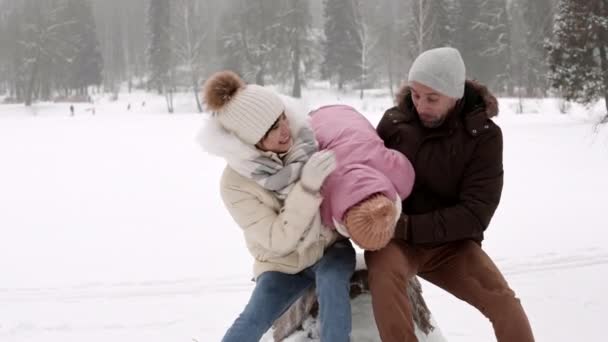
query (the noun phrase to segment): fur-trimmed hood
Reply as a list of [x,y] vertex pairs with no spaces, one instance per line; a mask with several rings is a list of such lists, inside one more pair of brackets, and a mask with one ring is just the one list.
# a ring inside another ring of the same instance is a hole
[[[498,104],[497,100],[486,87],[475,81],[468,80],[465,84],[465,90],[463,98],[458,101],[455,108],[452,113],[457,115],[450,115],[449,124],[443,125],[446,129],[460,121],[464,124],[465,129],[471,136],[478,136],[486,133],[491,126],[488,122],[499,113]],[[399,91],[396,97],[396,105],[395,109],[398,111],[397,118],[406,122],[411,122],[419,119],[412,99],[410,86],[403,86]]]
[[[497,99],[490,91],[487,87],[476,81],[472,80],[467,80],[465,84],[465,93],[463,99],[465,112],[472,112],[482,110],[485,114],[486,118],[491,118],[497,116],[499,111]],[[403,85],[397,93],[395,101],[398,108],[404,112],[412,112],[413,104],[411,97],[411,89],[409,85]]]
[[[228,161],[232,160],[251,159],[256,156],[270,152],[263,152],[251,145],[244,142],[235,135],[224,128],[215,117],[210,115],[204,122],[195,139],[206,152],[224,159]],[[309,107],[304,101],[283,95],[279,95],[285,106],[285,114],[289,121],[290,129],[294,137],[302,126],[309,125]]]

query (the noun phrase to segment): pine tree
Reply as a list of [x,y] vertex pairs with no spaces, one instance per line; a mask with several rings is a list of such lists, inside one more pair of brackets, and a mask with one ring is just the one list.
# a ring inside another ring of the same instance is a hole
[[487,82],[498,91],[506,92],[509,96],[513,94],[511,54],[511,46],[512,42],[510,34],[510,22],[507,7],[508,0],[494,0],[486,15],[488,16],[488,20],[491,24],[488,36],[491,47],[484,51],[484,55],[488,60],[488,80],[494,76],[494,82]]
[[236,6],[224,11],[221,15],[221,20],[222,24],[218,29],[217,42],[216,40],[218,54],[221,60],[222,69],[231,70],[238,74],[242,75],[246,67],[245,64],[246,63],[242,49],[240,27],[240,17],[236,11],[236,9],[240,7]]
[[411,14],[410,27],[408,31],[411,47],[412,45],[411,54],[412,58],[414,58],[423,52],[429,49],[449,45],[451,38],[451,26],[448,13],[450,8],[448,0],[436,0],[432,1],[422,0],[411,0]]
[[22,103],[24,94],[24,70],[23,55],[24,51],[22,42],[24,30],[23,13],[23,6],[15,1],[4,2],[0,8],[0,13],[4,13],[0,30],[3,37],[0,52],[3,55],[6,71],[2,73],[5,77],[7,83],[9,99]]
[[18,54],[23,57],[23,61],[17,61],[17,67],[24,69],[25,78],[23,87],[25,105],[28,106],[40,96],[41,92],[50,93],[51,83],[51,74],[58,75],[50,70],[54,67],[60,66],[71,62],[68,53],[71,49],[73,44],[66,33],[70,31],[66,29],[74,22],[63,20],[60,14],[67,9],[63,1],[40,2],[35,0],[25,0],[22,9],[23,30],[20,34],[21,38],[19,42],[23,51]]
[[527,34],[528,34],[524,20],[523,6],[522,5],[526,0],[519,0],[511,3],[509,10],[511,21],[511,29],[510,33],[512,38],[511,51],[511,64],[513,67],[511,70],[511,77],[514,88],[514,95],[518,96],[520,100],[519,103],[518,113],[523,113],[523,104],[522,100],[523,90],[528,88],[528,77],[530,66],[527,62],[529,59],[529,48],[527,42]]
[[361,58],[359,65],[359,91],[361,100],[364,96],[364,89],[373,84],[376,66],[377,63],[374,60],[377,54],[376,51],[380,40],[375,31],[375,27],[377,19],[378,3],[359,1],[354,8],[355,12],[356,26],[358,30],[358,35],[361,40],[361,50],[359,54]]
[[400,85],[400,81],[403,79],[407,72],[407,58],[412,58],[411,52],[408,52],[410,44],[405,36],[408,31],[408,23],[400,13],[404,13],[408,6],[406,2],[399,0],[380,0],[378,6],[378,10],[375,27],[378,37],[378,41],[376,50],[378,53],[378,65],[384,68],[384,74],[388,82],[388,87],[392,98],[394,94],[395,87]]
[[527,73],[526,90],[527,96],[544,95],[549,87],[546,76],[548,72],[548,62],[547,51],[545,47],[546,42],[551,38],[553,22],[553,0],[537,0],[533,1],[519,0],[519,5],[523,14],[523,20],[525,36],[526,56],[525,60],[519,61],[526,65]]
[[304,81],[302,75],[302,71],[305,59],[311,54],[311,29],[312,19],[308,2],[299,0],[288,0],[285,5],[280,16],[281,27],[284,29],[283,36],[283,43],[281,48],[285,53],[289,64],[288,68],[291,72],[293,85],[292,90],[292,96],[297,97],[301,97],[301,86]]
[[124,18],[126,12],[125,3],[114,3],[110,4],[97,2],[97,15],[101,17],[99,30],[100,34],[100,39],[103,43],[104,69],[104,85],[106,89],[110,91],[117,97],[120,90],[120,84],[126,77],[128,65],[127,57],[129,50],[127,46],[122,46],[127,36],[126,24]]
[[346,82],[358,79],[362,70],[360,65],[362,49],[362,41],[360,36],[356,17],[358,2],[351,0],[325,0],[324,14],[325,18],[325,32],[323,74],[324,78],[337,79],[338,88],[342,89]]
[[223,15],[226,21],[223,25],[218,41],[225,65],[234,66],[229,69],[242,71],[245,79],[254,79],[256,84],[264,85],[267,75],[275,72],[270,66],[280,53],[277,49],[280,41],[283,28],[279,25],[282,0],[233,0],[233,4]]
[[553,33],[555,39],[549,44],[550,76],[553,87],[557,88],[566,99],[586,104],[592,103],[602,96],[606,101],[606,106],[608,111],[608,0],[595,0],[591,1],[560,0],[557,9]]
[[[0,74],[4,75],[8,75],[9,73],[8,67],[10,58],[9,47],[11,44],[11,40],[8,34],[9,30],[8,22],[9,20],[7,14],[10,9],[6,3],[0,1],[0,46],[4,47],[0,51]],[[6,93],[8,88],[9,88],[8,84],[9,82],[7,77],[0,81],[0,96]]]
[[134,86],[139,85],[138,80],[146,77],[148,69],[146,64],[148,40],[146,36],[148,28],[146,24],[147,18],[144,14],[150,0],[105,0],[103,1],[92,1],[93,11],[97,24],[97,35],[100,43],[104,64],[103,72],[104,88],[118,96],[121,84],[126,81],[129,93]]
[[88,95],[87,87],[93,85],[100,85],[102,81],[103,58],[101,54],[98,40],[96,34],[96,28],[91,6],[88,0],[67,0],[67,7],[71,12],[73,16],[71,25],[69,27],[74,36],[75,50],[72,60],[70,74],[70,80],[71,88],[77,90],[82,95]]
[[170,44],[170,33],[171,29],[170,24],[170,8],[171,2],[164,0],[150,0],[148,10],[148,28],[150,35],[150,40],[148,48],[148,65],[150,69],[149,85],[154,86],[161,95],[169,86],[170,68],[172,62]]
[[465,61],[468,76],[479,80],[492,88],[506,89],[510,75],[510,50],[509,23],[506,5],[506,0],[457,0],[455,4],[455,37],[454,42],[461,52]]
[[207,33],[203,24],[202,16],[203,5],[193,0],[173,0],[174,9],[173,13],[174,17],[172,48],[182,67],[187,70],[189,85],[194,95],[198,111],[202,113],[202,107],[199,95],[200,91],[199,87],[199,83],[203,67],[206,48]]
[[432,2],[432,11],[435,19],[434,20],[436,26],[431,44],[431,48],[447,46],[452,45],[453,33],[454,29],[451,19],[451,13],[453,9],[452,0],[436,0]]

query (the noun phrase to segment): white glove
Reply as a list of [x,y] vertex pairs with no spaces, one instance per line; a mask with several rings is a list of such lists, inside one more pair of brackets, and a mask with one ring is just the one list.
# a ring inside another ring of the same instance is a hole
[[329,150],[325,150],[314,153],[303,167],[300,181],[305,190],[314,193],[318,193],[325,179],[336,169],[336,161],[334,153]]

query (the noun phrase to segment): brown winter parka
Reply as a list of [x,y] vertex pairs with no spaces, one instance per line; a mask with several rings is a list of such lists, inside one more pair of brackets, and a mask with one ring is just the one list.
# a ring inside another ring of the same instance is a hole
[[406,229],[408,241],[413,244],[434,246],[453,241],[464,240],[474,240],[480,243],[500,200],[503,186],[503,141],[501,129],[490,119],[498,114],[498,105],[496,99],[487,88],[473,81],[466,81],[465,94],[440,127],[432,129],[425,128],[421,123],[413,103],[409,87],[403,87],[397,96],[397,106],[386,111],[377,128],[378,135],[384,140],[386,146],[404,153],[413,164],[416,174],[416,179],[412,194],[403,201],[403,213],[408,216]]

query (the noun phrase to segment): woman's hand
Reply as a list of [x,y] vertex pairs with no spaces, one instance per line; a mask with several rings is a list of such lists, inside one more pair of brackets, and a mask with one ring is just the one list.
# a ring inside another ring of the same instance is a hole
[[300,181],[303,188],[307,191],[313,193],[318,193],[324,181],[336,168],[336,161],[334,153],[329,150],[315,152],[303,167]]

